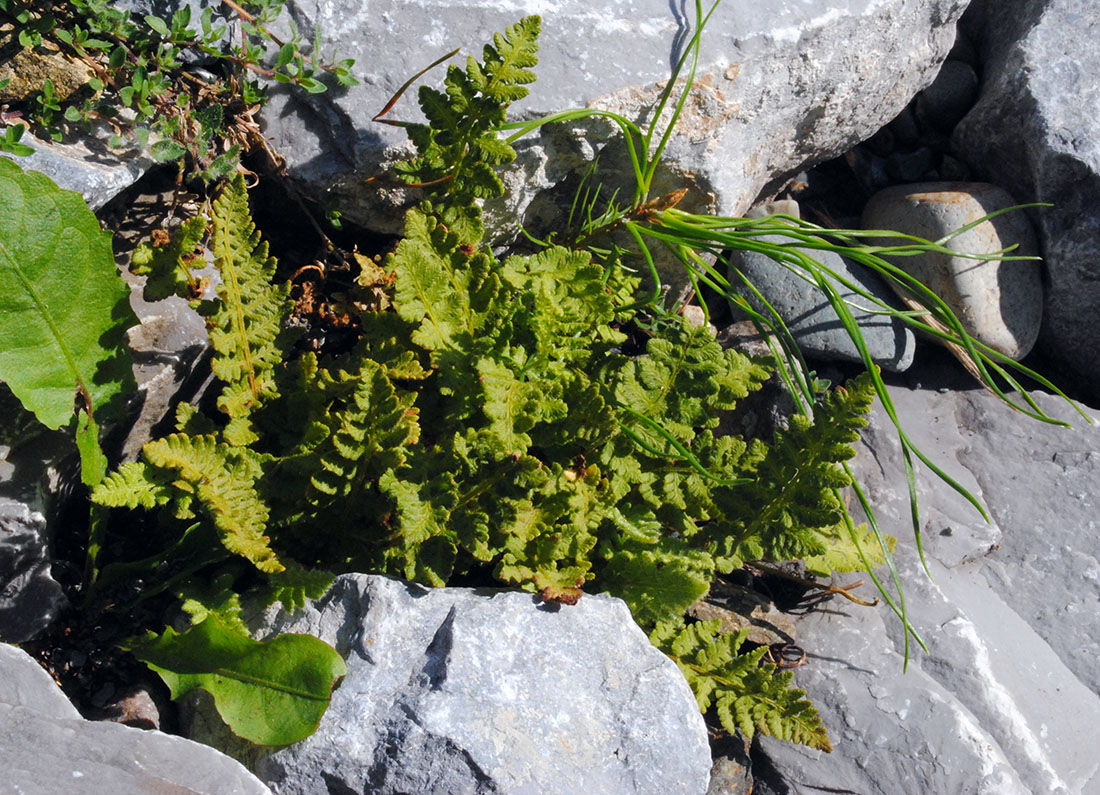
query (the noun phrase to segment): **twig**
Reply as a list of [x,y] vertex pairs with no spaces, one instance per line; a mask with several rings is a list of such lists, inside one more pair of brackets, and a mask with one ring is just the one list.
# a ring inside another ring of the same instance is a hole
[[863,580],[844,586],[828,585],[794,575],[777,568],[759,562],[755,562],[749,565],[762,572],[790,580],[806,587],[816,589],[824,594],[838,595],[863,606],[871,607],[876,606],[880,602],[877,598],[869,602],[853,595],[849,591],[863,585]]

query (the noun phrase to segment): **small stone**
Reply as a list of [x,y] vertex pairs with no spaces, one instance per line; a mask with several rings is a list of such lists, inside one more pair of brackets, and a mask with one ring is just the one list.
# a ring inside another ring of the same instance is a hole
[[701,327],[705,326],[709,327],[714,334],[717,334],[717,329],[707,321],[707,316],[703,308],[696,304],[687,304],[681,308],[681,313],[690,324],[695,327]]
[[907,106],[888,125],[898,144],[908,146],[917,145],[921,139],[921,133],[915,116],[911,108]]
[[932,170],[937,166],[938,157],[934,151],[927,147],[920,147],[914,151],[908,152],[896,152],[886,158],[885,169],[892,181],[899,182],[912,182],[926,176]]
[[894,134],[888,125],[882,128],[867,140],[863,144],[871,153],[880,157],[885,157],[890,155],[896,148],[896,143]]
[[159,729],[161,725],[160,709],[148,686],[144,685],[138,685],[129,688],[118,698],[103,708],[101,719],[142,729]]
[[711,771],[711,781],[706,795],[751,795],[754,791],[754,781],[751,772],[751,764],[749,743],[739,734],[724,737],[711,743],[714,762]]
[[779,199],[756,204],[746,212],[745,217],[749,218],[758,219],[773,215],[784,215],[791,216],[797,219],[801,219],[801,213],[799,203],[791,199]]
[[[742,293],[753,308],[768,317],[767,307],[745,285],[735,268],[758,290],[786,324],[803,353],[811,358],[861,362],[859,352],[834,310],[822,293],[798,274],[764,254],[753,251],[732,251],[729,258],[731,289]],[[915,348],[915,337],[902,322],[887,316],[866,311],[871,302],[834,280],[830,279],[839,294],[846,300],[873,359],[885,369],[900,372],[911,364]],[[820,262],[824,267],[888,304],[895,300],[880,279],[832,251],[796,249]],[[786,239],[778,234],[760,237],[762,241],[781,243]],[[746,314],[731,302],[735,319],[744,319]]]
[[[890,262],[913,276],[939,296],[958,316],[965,330],[979,341],[1014,359],[1022,359],[1031,349],[1039,333],[1043,302],[1039,262],[1035,261],[985,261],[968,258],[961,254],[991,255],[1015,245],[1012,255],[1037,255],[1037,245],[1030,224],[1022,212],[1010,212],[985,222],[944,243],[959,256],[936,253],[887,258]],[[987,215],[1016,204],[1010,195],[1002,189],[985,183],[923,183],[889,188],[871,197],[862,218],[864,228],[892,230],[934,241]],[[901,244],[902,240],[881,239],[880,245]]]
[[972,176],[971,172],[965,163],[950,155],[944,155],[941,160],[939,172],[940,181],[955,182],[962,182],[969,181]]

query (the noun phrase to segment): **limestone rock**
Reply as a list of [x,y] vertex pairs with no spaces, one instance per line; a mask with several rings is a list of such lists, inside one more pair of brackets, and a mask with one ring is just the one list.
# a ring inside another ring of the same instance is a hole
[[0,766],[6,791],[37,795],[96,795],[180,793],[204,793],[208,795],[271,795],[268,789],[237,762],[212,749],[181,738],[154,731],[143,731],[115,723],[85,721],[47,674],[30,656],[15,647],[0,643]]
[[1082,384],[1096,394],[1100,377],[1100,327],[1094,322],[1100,301],[1100,281],[1096,277],[1096,264],[1100,257],[1100,51],[1093,45],[1100,34],[1100,6],[1090,0],[1012,0],[990,4],[982,25],[976,28],[984,58],[982,91],[977,104],[956,129],[952,144],[980,178],[1002,185],[1022,202],[1050,202],[1053,206],[1031,210],[1049,278],[1040,348],[1081,376]]
[[945,62],[933,83],[918,95],[915,102],[917,114],[922,121],[940,130],[950,132],[972,107],[978,96],[979,80],[972,66],[960,60],[949,59]]
[[[827,756],[763,739],[760,747],[768,762],[753,767],[759,793],[811,793],[827,789],[887,795],[945,792],[1089,795],[1100,787],[1100,762],[1095,753],[1095,727],[1100,724],[1100,640],[1096,633],[1096,606],[1100,599],[1095,537],[1100,496],[1093,450],[1100,449],[1100,430],[1075,417],[1082,427],[1071,430],[1037,423],[1008,408],[984,391],[939,391],[935,373],[926,373],[925,388],[891,390],[900,418],[916,444],[987,505],[993,520],[989,525],[953,491],[923,471],[918,477],[925,556],[933,579],[924,575],[908,527],[908,503],[897,440],[880,406],[876,408],[854,467],[883,525],[899,532],[897,561],[906,590],[908,617],[930,646],[927,654],[910,644],[909,672],[903,673],[903,638],[899,622],[886,608],[867,609],[841,602],[797,620],[800,645],[809,653],[810,663],[796,672],[795,684],[806,688],[833,735],[834,753]],[[1076,416],[1052,396],[1035,393],[1034,398],[1046,410],[1070,421]],[[757,772],[772,767],[768,782]]]
[[[349,673],[338,688],[316,734],[289,748],[254,755],[247,760],[260,777],[284,795],[329,791],[387,793],[604,793],[608,795],[706,793],[711,761],[705,726],[687,683],[671,661],[649,644],[622,601],[599,595],[585,595],[575,607],[543,603],[531,594],[454,588],[431,589],[379,576],[343,575],[326,596],[296,615],[268,614],[258,635],[305,631],[331,643],[346,659]],[[228,748],[206,702],[200,702],[190,735]]]
[[60,102],[65,102],[83,89],[94,74],[91,68],[82,62],[62,54],[54,44],[45,40],[40,47],[27,48],[19,44],[12,25],[0,26],[0,82],[7,81],[0,91],[0,103],[12,103],[24,101],[43,90],[47,79],[53,84],[55,98]]
[[[316,24],[339,57],[355,58],[360,87],[314,95],[276,87],[264,115],[267,137],[287,157],[289,171],[313,193],[342,208],[348,219],[382,231],[399,232],[407,194],[388,180],[363,181],[384,175],[389,163],[409,156],[404,130],[371,121],[404,81],[451,48],[461,46],[476,54],[491,35],[535,11],[543,17],[538,80],[529,96],[512,107],[512,118],[529,118],[569,108],[597,106],[640,120],[648,113],[670,71],[695,31],[692,5],[643,0],[601,5],[581,0],[512,4],[473,2],[432,6],[428,15],[421,0],[384,0],[366,3],[289,0],[286,10],[308,41]],[[684,187],[691,189],[680,206],[732,215],[741,214],[766,185],[847,150],[897,114],[915,93],[929,84],[950,48],[966,0],[868,0],[816,3],[770,0],[762,4],[722,3],[704,34],[696,85],[652,190],[653,197]],[[599,154],[603,179],[610,188],[629,180],[622,148],[609,122],[554,124],[519,142],[518,169],[508,176],[509,195],[485,208],[499,238],[516,234],[515,220],[535,229],[559,225],[581,175]],[[420,120],[414,91],[409,91],[388,115],[392,119]],[[439,67],[424,79],[439,86],[444,72]]]
[[7,388],[0,384],[0,641],[21,642],[31,639],[45,629],[63,608],[66,602],[60,586],[52,577],[50,554],[52,532],[49,523],[53,508],[48,493],[55,491],[61,481],[60,464],[71,451],[71,441],[64,433],[45,431],[30,413],[25,411]]
[[[1042,283],[1038,261],[980,261],[960,254],[988,255],[1015,246],[1012,255],[1036,256],[1037,248],[1030,224],[1023,212],[1013,212],[989,220],[948,241],[945,246],[961,255],[937,253],[888,257],[888,261],[912,275],[935,293],[952,309],[971,336],[1017,361],[1029,353],[1038,335],[1043,311]],[[865,228],[892,230],[935,241],[991,213],[1017,204],[1002,188],[982,183],[920,183],[890,187],[872,196],[864,211],[862,221]],[[882,245],[903,244],[903,240],[886,238],[875,241]]]

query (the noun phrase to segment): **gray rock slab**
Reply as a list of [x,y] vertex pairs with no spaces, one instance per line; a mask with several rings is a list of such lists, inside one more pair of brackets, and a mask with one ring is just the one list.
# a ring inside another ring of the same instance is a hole
[[[912,536],[899,447],[888,419],[877,405],[854,467],[884,528],[900,537],[896,559],[905,589],[908,618],[928,643],[928,654],[911,646],[908,674],[902,672],[904,649],[900,622],[883,606],[872,610],[838,602],[797,621],[799,642],[810,654],[811,664],[796,673],[796,684],[806,687],[834,736],[835,754],[826,756],[765,740],[760,745],[780,778],[757,791],[811,793],[830,787],[860,793],[1060,793],[1089,795],[1100,790],[1100,758],[1096,755],[1095,727],[1100,724],[1100,689],[1097,685],[1097,644],[1100,640],[1100,567],[1097,562],[1095,503],[1100,489],[1088,452],[1100,448],[1100,429],[1085,425],[1072,431],[1031,421],[984,391],[942,391],[934,388],[893,388],[892,395],[903,424],[917,445],[988,506],[993,520],[988,524],[955,493],[923,471],[918,476],[925,558],[931,578],[924,573]],[[1039,404],[1067,420],[1071,415],[1055,399],[1036,394]]]
[[[945,241],[950,253],[927,252],[912,256],[886,256],[887,260],[924,284],[951,308],[969,334],[994,349],[1018,361],[1030,352],[1039,333],[1043,310],[1043,288],[1039,262],[1032,260],[979,260],[964,255],[995,255],[1010,248],[1013,256],[1035,256],[1038,250],[1033,229],[1023,212],[1009,212],[985,221]],[[892,230],[937,242],[991,214],[1018,204],[1003,188],[985,183],[928,182],[886,188],[870,198],[862,215],[864,228]],[[887,238],[875,241],[882,245],[903,245],[904,240]]]
[[952,145],[980,177],[1004,186],[1022,202],[1051,202],[1053,206],[1032,210],[1048,275],[1044,325],[1039,344],[1044,353],[1058,358],[1095,391],[1100,379],[1100,327],[1094,321],[1100,301],[1100,281],[1095,274],[1100,252],[1100,50],[1094,45],[1100,33],[1100,6],[1090,0],[1011,0],[989,4],[982,29],[983,81],[980,99],[956,129]]
[[[133,354],[133,369],[138,389],[129,407],[131,418],[121,445],[122,460],[136,460],[144,444],[153,437],[155,428],[167,418],[171,421],[175,404],[185,400],[196,404],[213,377],[196,367],[211,351],[208,332],[203,318],[182,297],[174,296],[152,302],[144,300],[143,291],[146,279],[123,270],[122,275],[131,288],[130,303],[140,323],[127,331],[127,342]],[[217,271],[212,268],[203,275],[213,283],[217,280]]]
[[426,588],[379,576],[343,575],[324,598],[297,615],[269,614],[257,636],[286,632],[309,632],[330,643],[346,658],[348,669],[316,734],[287,749],[250,754],[226,745],[223,731],[203,700],[189,734],[241,754],[262,779],[282,794],[323,792],[430,793],[587,793],[608,795],[706,793],[711,761],[705,726],[686,681],[669,659],[651,646],[621,601],[605,596],[584,596],[576,606],[549,605],[526,593]]
[[31,795],[115,795],[132,792],[136,795],[180,795],[209,794],[270,795],[270,790],[232,758],[183,738],[154,731],[142,731],[114,723],[85,721],[48,676],[24,651],[0,643],[0,768],[3,772],[3,791]]
[[[861,362],[860,354],[835,311],[816,285],[808,281],[804,272],[792,270],[759,252],[737,251],[731,253],[729,263],[741,271],[782,318],[805,355],[816,359]],[[877,312],[881,308],[842,283],[848,281],[891,307],[899,304],[883,281],[858,264],[850,262],[834,252],[798,249],[803,253],[817,260],[837,277],[828,277],[832,285],[847,303],[874,361],[888,371],[902,372],[912,364],[916,346],[915,336],[902,322]],[[731,272],[730,280],[734,290],[743,294],[756,311],[767,314],[763,303]],[[762,239],[771,242],[783,242],[782,236],[768,236]],[[734,306],[735,317],[741,312]]]
[[[642,121],[694,32],[693,4],[643,0],[603,5],[580,0],[499,4],[490,0],[449,3],[420,0],[381,0],[372,3],[289,0],[286,11],[307,39],[319,24],[328,49],[357,61],[354,71],[364,85],[316,95],[276,88],[263,114],[266,136],[287,157],[289,173],[352,220],[379,231],[400,231],[407,194],[389,180],[364,181],[384,175],[390,163],[408,156],[403,130],[370,121],[409,77],[455,46],[480,56],[482,44],[527,13],[539,13],[543,23],[537,82],[529,96],[512,107],[513,118],[529,118],[569,108],[596,106]],[[897,114],[918,91],[930,84],[954,40],[954,26],[967,0],[833,0],[821,3],[771,0],[761,3],[723,2],[705,32],[695,89],[652,189],[654,197],[685,186],[691,190],[680,206],[734,216],[744,211],[764,186],[807,165],[843,153]],[[520,142],[517,169],[508,178],[509,196],[485,208],[498,237],[516,234],[516,219],[534,228],[559,226],[579,176],[599,153],[608,186],[626,180],[622,152],[606,144],[615,137],[608,122],[554,125]],[[388,115],[394,119],[421,119],[412,89]],[[425,81],[440,86],[445,71],[438,67]]]

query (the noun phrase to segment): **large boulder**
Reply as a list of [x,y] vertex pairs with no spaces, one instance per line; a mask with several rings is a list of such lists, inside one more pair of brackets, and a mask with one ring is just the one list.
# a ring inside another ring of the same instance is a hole
[[[843,153],[898,113],[919,90],[930,84],[955,38],[955,23],[967,5],[966,0],[868,0],[816,3],[769,0],[761,4],[721,3],[704,33],[696,84],[652,190],[654,196],[684,187],[691,189],[680,206],[730,215],[742,213],[762,190],[805,166]],[[382,231],[399,232],[408,196],[385,171],[392,162],[409,156],[404,130],[371,120],[407,79],[456,45],[480,57],[481,45],[523,15],[514,4],[429,4],[400,0],[365,3],[288,0],[283,25],[292,19],[307,40],[319,24],[326,49],[357,60],[354,71],[364,85],[315,95],[277,86],[263,115],[266,136],[287,159],[289,173],[352,220]],[[581,0],[556,0],[537,6],[542,18],[539,79],[528,97],[512,107],[513,118],[529,118],[564,109],[595,106],[643,121],[692,35],[696,24],[690,5],[644,0],[601,5]],[[503,235],[516,234],[516,221],[536,228],[559,225],[581,175],[599,154],[605,183],[629,180],[622,147],[604,147],[618,133],[603,121],[553,125],[520,141],[516,171],[507,180],[509,195],[486,206],[489,222]],[[388,114],[391,119],[420,120],[413,89]],[[440,66],[423,80],[439,86],[444,72]]]
[[1051,202],[1053,206],[1033,210],[1048,275],[1044,324],[1039,343],[1044,353],[1055,357],[1082,376],[1082,383],[1096,395],[1100,376],[1100,327],[1094,321],[1100,302],[1100,81],[1100,50],[1094,45],[1100,33],[1100,6],[1091,0],[1010,0],[989,4],[985,14],[976,17],[985,61],[980,100],[955,130],[953,145],[978,176],[1005,187],[1022,202]]
[[908,672],[904,672],[904,638],[900,622],[883,604],[875,610],[841,602],[797,620],[799,642],[809,654],[810,664],[796,673],[796,683],[806,689],[833,733],[835,753],[827,756],[763,739],[759,749],[766,760],[753,768],[758,791],[767,795],[835,790],[888,795],[952,792],[1010,795],[1036,792],[1087,795],[1100,787],[1100,761],[1096,756],[1095,728],[1100,722],[1100,637],[1096,630],[1096,606],[1100,598],[1096,536],[1100,486],[1097,475],[1100,432],[1051,395],[1032,394],[1042,409],[1082,426],[1071,430],[1030,420],[982,390],[949,390],[926,370],[923,387],[891,390],[900,418],[917,445],[988,506],[992,522],[987,523],[958,494],[924,471],[918,478],[926,575],[913,541],[899,445],[892,425],[877,405],[854,467],[884,527],[900,536],[896,559],[905,589],[907,616],[929,646],[926,654],[910,641]]
[[270,795],[270,791],[236,761],[208,747],[157,731],[144,731],[115,723],[86,721],[46,673],[29,655],[13,646],[0,643],[0,761],[4,791],[37,795],[94,795],[180,793],[215,795]]
[[333,645],[346,659],[348,669],[316,734],[286,749],[260,751],[234,746],[207,700],[198,701],[189,735],[240,755],[262,779],[284,795],[321,792],[430,793],[586,793],[667,795],[706,792],[711,761],[705,726],[687,682],[673,663],[649,643],[622,601],[604,596],[585,596],[574,607],[544,602],[528,593],[457,588],[431,589],[379,576],[343,575],[325,597],[293,615],[272,611],[263,621],[258,638],[282,632],[307,632]]

